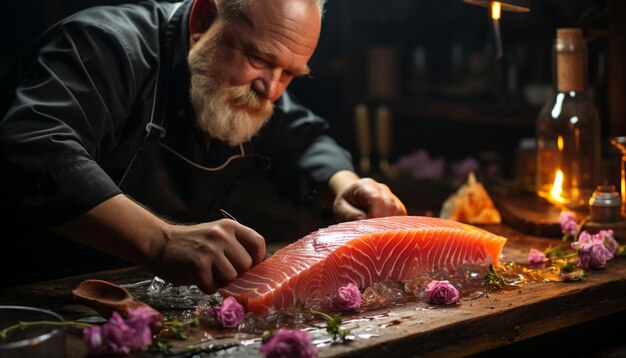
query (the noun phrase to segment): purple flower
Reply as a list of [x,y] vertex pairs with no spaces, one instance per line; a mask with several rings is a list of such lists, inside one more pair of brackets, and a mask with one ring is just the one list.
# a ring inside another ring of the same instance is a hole
[[244,309],[242,305],[233,297],[228,297],[223,300],[221,308],[220,306],[210,309],[209,312],[217,321],[222,327],[227,328],[234,328],[239,326],[243,322],[244,314]]
[[83,341],[87,349],[87,355],[95,355],[106,354],[108,347],[105,343],[105,339],[102,335],[102,327],[98,325],[95,325],[90,327],[83,330]]
[[543,264],[548,261],[546,255],[542,252],[533,248],[531,248],[528,255],[528,261],[531,265],[538,266]]
[[390,177],[396,177],[399,172],[406,172],[414,179],[436,179],[440,178],[444,175],[445,167],[445,162],[442,158],[431,159],[427,151],[422,149],[404,156],[400,157],[398,161],[388,169],[386,174]]
[[358,287],[354,283],[350,283],[346,286],[340,287],[337,294],[332,301],[333,306],[340,309],[348,311],[355,311],[359,309],[361,305],[362,301],[362,295]]
[[106,343],[110,349],[110,353],[117,354],[128,354],[133,347],[132,342],[132,336],[135,334],[135,330],[128,326],[124,320],[118,312],[113,312],[111,318],[102,327],[102,334],[105,338]]
[[610,251],[614,257],[616,253],[619,246],[618,242],[615,239],[613,235],[614,234],[613,230],[600,230],[597,235],[602,242],[605,247]]
[[298,330],[288,330],[283,328],[278,331],[260,346],[260,353],[267,358],[280,358],[285,357],[292,358],[309,358],[314,357],[318,354],[318,350],[312,343],[310,335],[305,332]]
[[438,304],[444,304],[449,305],[458,302],[459,298],[460,298],[458,290],[451,284],[446,280],[439,281],[433,280],[427,285],[426,295],[433,303]]
[[458,162],[454,162],[451,166],[451,168],[455,178],[454,181],[455,186],[461,185],[463,181],[466,181],[470,173],[475,173],[479,172],[480,168],[480,164],[478,160],[472,157],[468,157]]
[[578,266],[587,270],[595,268],[602,268],[607,264],[605,263],[613,257],[608,250],[604,246],[595,244],[590,244],[585,246],[578,252],[580,259]]
[[101,326],[93,326],[83,330],[83,340],[87,347],[87,355],[112,354],[130,354],[132,345],[131,339],[136,331],[128,326],[118,312],[113,312],[112,316],[106,323]]
[[580,234],[577,241],[575,241],[571,244],[572,248],[577,249],[578,249],[589,243],[591,243],[594,241],[594,237],[589,232],[585,231],[584,231],[580,233]]
[[158,328],[157,333],[162,328],[163,322],[162,315],[151,307],[145,306],[141,306],[130,311],[125,323],[131,328],[135,330],[135,334],[131,338],[131,348],[134,350],[141,350],[143,347],[152,343],[153,332],[152,327]]
[[572,248],[576,249],[579,257],[578,267],[587,270],[597,268],[603,268],[608,260],[611,260],[614,256],[609,247],[605,243],[605,239],[611,246],[610,240],[606,239],[606,233],[591,235],[587,231],[583,231],[580,235],[579,240],[571,244]]
[[562,234],[574,237],[579,230],[579,226],[575,214],[571,212],[562,211],[559,218]]
[[114,311],[108,321],[101,326],[95,325],[83,330],[83,340],[87,348],[87,355],[116,354],[128,354],[133,351],[141,351],[147,345],[151,344],[153,339],[151,326],[156,324],[155,318],[162,325],[162,316],[157,311],[150,307],[139,307],[129,312],[128,320],[124,320],[118,312]]

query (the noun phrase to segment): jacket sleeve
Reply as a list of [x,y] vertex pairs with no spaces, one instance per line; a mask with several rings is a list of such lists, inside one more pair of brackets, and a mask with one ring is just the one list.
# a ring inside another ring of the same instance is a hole
[[[143,61],[133,49],[141,46],[105,27],[103,23],[74,21],[64,23],[49,31],[46,42],[20,74],[21,81],[13,93],[14,99],[0,123],[0,149],[2,164],[7,170],[3,175],[2,186],[8,193],[7,200],[15,204],[21,216],[31,222],[47,226],[59,224],[79,215],[121,191],[97,163],[97,159],[115,145],[124,122],[131,110],[132,99],[137,95],[139,79],[145,73],[138,73],[137,63]],[[151,67],[146,62],[143,66],[146,70]]]
[[289,196],[292,200],[301,201],[311,196],[318,187],[326,184],[331,176],[341,170],[354,170],[350,153],[342,147],[328,134],[329,124],[322,118],[316,115],[310,110],[294,101],[286,90],[282,97],[276,102],[274,115],[262,131],[255,146],[263,154],[268,154],[271,160],[271,175],[279,191]]

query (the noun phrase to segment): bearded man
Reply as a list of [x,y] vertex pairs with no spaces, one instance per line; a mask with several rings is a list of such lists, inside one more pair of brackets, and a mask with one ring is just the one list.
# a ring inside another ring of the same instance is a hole
[[[61,21],[39,38],[10,80],[5,81],[9,89],[2,98],[3,117],[0,127],[4,229],[15,227],[16,236],[3,235],[3,286],[74,272],[92,258],[91,249],[143,267],[173,284],[194,284],[210,294],[265,258],[265,239],[253,229],[235,221],[222,218],[220,211],[236,183],[253,170],[263,170],[294,196],[304,197],[324,189],[333,196],[331,206],[337,221],[406,214],[404,207],[385,185],[368,178],[360,178],[354,173],[350,155],[327,134],[328,123],[291,99],[286,89],[293,78],[309,75],[308,62],[318,44],[324,0],[189,0],[178,3],[145,2],[87,9]],[[21,256],[23,261],[19,268],[7,266]],[[69,257],[59,257],[58,252],[70,253]]]

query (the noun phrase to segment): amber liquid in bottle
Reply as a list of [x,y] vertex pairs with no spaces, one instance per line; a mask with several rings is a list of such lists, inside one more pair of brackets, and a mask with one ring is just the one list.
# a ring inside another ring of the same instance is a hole
[[595,189],[600,169],[601,154],[600,141],[601,132],[599,114],[588,92],[586,74],[587,57],[586,46],[581,29],[558,29],[553,51],[555,80],[555,92],[543,107],[537,119],[537,158],[536,191],[538,195],[557,205],[568,208],[577,208],[585,205]]

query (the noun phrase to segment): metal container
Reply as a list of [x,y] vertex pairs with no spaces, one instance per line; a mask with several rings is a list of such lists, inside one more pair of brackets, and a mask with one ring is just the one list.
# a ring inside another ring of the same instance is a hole
[[[15,330],[8,333],[4,339],[0,339],[0,358],[62,358],[67,357],[65,335],[64,328],[59,326],[45,325],[37,325]],[[60,315],[51,311],[33,307],[4,305],[0,306],[0,329],[5,329],[20,322],[43,321],[61,322],[65,320]]]
[[619,194],[615,190],[615,185],[598,185],[589,201],[589,204],[591,221],[595,222],[606,223],[616,222],[620,220],[620,215],[621,199]]

